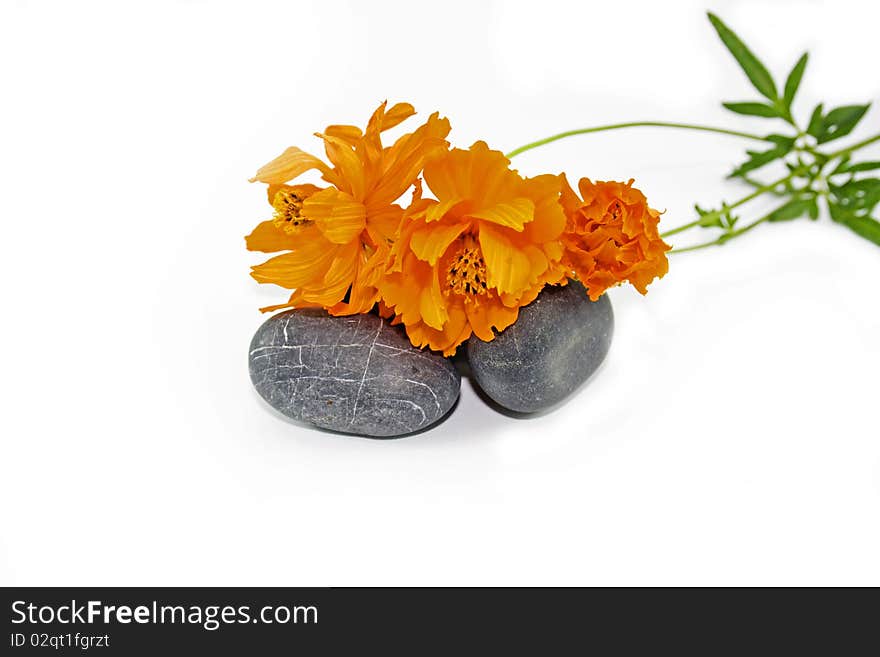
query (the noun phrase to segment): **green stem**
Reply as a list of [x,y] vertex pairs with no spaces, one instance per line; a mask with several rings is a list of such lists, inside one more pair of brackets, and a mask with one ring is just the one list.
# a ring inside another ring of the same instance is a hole
[[700,224],[701,218],[691,222],[665,232],[660,234],[661,238],[665,238],[671,236],[689,229],[694,227]]
[[652,121],[641,121],[607,125],[563,132],[525,145],[513,150],[506,154],[509,159],[521,153],[558,140],[577,135],[612,130],[633,127],[662,127],[711,132],[760,141],[766,141],[764,137],[754,134],[720,128],[692,124]]
[[849,153],[862,148],[875,142],[880,141],[880,134],[878,134],[852,145],[834,152],[827,156],[828,160],[833,159]]
[[[730,210],[740,206],[756,198],[764,193],[772,191],[778,186],[787,182],[797,174],[793,172],[787,176],[776,181],[760,187],[750,194],[727,206],[724,211]],[[713,218],[719,217],[723,211],[714,211],[704,215],[698,219],[682,226],[672,229],[661,234],[662,238],[668,237],[675,234],[696,226]],[[690,247],[683,249],[676,249],[670,252],[680,252],[686,250],[691,250],[716,243],[717,242],[712,242],[694,247]],[[749,230],[751,226],[741,230]]]
[[[671,250],[669,253],[679,253],[701,249],[722,244],[751,230],[767,220],[767,216],[735,231],[725,233],[715,240],[691,246]],[[743,204],[766,192],[772,192],[778,185],[783,184],[799,173],[793,172],[784,178],[769,184],[758,187],[753,193],[728,206],[731,209]],[[838,150],[826,156],[829,161],[860,149],[873,143],[880,141],[880,133],[847,147]],[[697,225],[706,217],[721,214],[716,211],[706,215],[699,220],[694,221],[662,234],[661,237],[666,237],[683,231]],[[820,194],[827,197],[827,191],[820,190]]]
[[755,227],[768,220],[766,216],[742,228],[725,234],[714,240],[696,245],[671,250],[669,253],[679,253],[696,250],[713,246],[723,244],[755,228]]

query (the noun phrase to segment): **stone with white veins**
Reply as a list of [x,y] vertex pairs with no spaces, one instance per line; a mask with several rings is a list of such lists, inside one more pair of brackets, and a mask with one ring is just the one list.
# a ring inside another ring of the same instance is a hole
[[485,342],[473,335],[467,342],[467,354],[473,378],[487,395],[501,406],[512,411],[529,413],[548,409],[566,398],[588,379],[603,361],[610,348],[614,323],[612,307],[606,293],[595,302],[590,301],[582,284],[572,280],[567,286],[547,286],[534,301],[520,310],[518,320],[490,342]]
[[412,347],[401,327],[393,327],[377,315],[367,314],[345,317],[333,317],[318,309],[297,309],[273,315],[258,329],[252,340],[249,353],[250,376],[257,391],[271,406],[285,415],[330,430],[373,437],[395,437],[422,430],[442,419],[453,406],[460,393],[460,375],[451,361],[438,354]]

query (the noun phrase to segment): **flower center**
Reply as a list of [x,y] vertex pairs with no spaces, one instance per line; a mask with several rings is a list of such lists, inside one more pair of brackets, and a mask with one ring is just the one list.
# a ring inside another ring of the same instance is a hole
[[305,225],[312,223],[307,218],[303,217],[301,213],[303,205],[304,197],[291,190],[281,189],[276,194],[273,203],[273,207],[275,211],[273,221],[276,227],[281,228],[286,234],[294,234],[300,232]]
[[619,221],[622,213],[622,209],[619,201],[615,201],[610,208],[610,214],[613,221]]
[[463,242],[460,248],[455,254],[447,271],[447,284],[454,293],[470,297],[488,294],[486,279],[486,266],[480,248],[473,240],[469,239]]

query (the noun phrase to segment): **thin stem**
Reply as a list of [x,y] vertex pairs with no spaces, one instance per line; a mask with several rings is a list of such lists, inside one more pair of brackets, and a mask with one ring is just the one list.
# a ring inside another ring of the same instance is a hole
[[[760,187],[750,194],[727,206],[721,211],[716,210],[708,213],[694,221],[661,234],[663,238],[670,236],[701,224],[707,221],[707,217],[712,218],[720,217],[722,213],[740,206],[756,198],[764,193],[773,191],[778,186],[787,182],[797,174],[794,171],[787,176],[776,181]],[[694,247],[690,247],[682,249],[676,249],[670,252],[679,252],[710,245],[717,242],[712,242]],[[752,226],[742,229],[743,233]]]
[[577,135],[612,130],[633,127],[662,127],[711,132],[760,141],[766,141],[764,137],[750,133],[707,126],[691,124],[654,121],[641,121],[607,125],[563,132],[522,146],[509,152],[506,156],[510,158],[521,153],[558,140]]
[[716,245],[721,245],[753,229],[762,223],[768,220],[769,216],[766,216],[738,230],[727,233],[712,241],[672,250],[668,253],[679,253],[696,250]]
[[[736,231],[725,233],[715,240],[691,246],[671,250],[669,253],[679,253],[697,250],[725,243],[749,231],[768,220],[768,215]],[[795,171],[784,178],[758,188],[751,194],[727,207],[731,209],[745,203],[766,192],[772,192],[778,185],[783,184],[801,172]],[[829,161],[855,151],[876,142],[880,141],[880,133],[850,146],[838,150],[826,156]],[[699,224],[698,220],[660,235],[665,237],[682,231]],[[827,190],[820,189],[818,193],[827,198]],[[715,212],[709,214],[719,214]]]
[[700,224],[701,219],[698,219],[691,222],[665,232],[660,234],[661,238],[665,238],[687,230]]
[[674,249],[668,251],[669,254],[673,254],[680,253],[697,250],[717,245],[719,244],[718,240],[713,240],[713,241],[702,243],[696,245]]
[[849,153],[862,148],[872,143],[880,141],[880,134],[878,134],[852,145],[834,152],[827,156],[828,160],[833,159]]

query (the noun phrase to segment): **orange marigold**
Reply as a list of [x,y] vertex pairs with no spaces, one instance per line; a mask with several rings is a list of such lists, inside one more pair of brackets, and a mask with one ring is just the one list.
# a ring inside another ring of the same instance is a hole
[[562,239],[565,249],[563,264],[568,271],[574,272],[587,289],[591,299],[595,301],[610,287],[628,280],[642,294],[647,294],[647,285],[655,278],[662,277],[668,270],[666,251],[672,248],[663,242],[658,231],[659,213],[649,207],[643,193],[632,186],[633,179],[626,183],[601,181],[594,183],[589,178],[582,178],[578,185],[582,201],[563,177],[560,201],[568,218]]
[[[449,148],[445,138],[450,131],[449,121],[435,113],[418,129],[401,137],[390,147],[382,146],[381,133],[397,125],[415,113],[412,105],[401,103],[387,109],[384,102],[372,115],[364,132],[355,126],[331,125],[321,134],[331,166],[295,147],[288,148],[284,153],[261,168],[251,180],[267,183],[269,201],[274,210],[273,218],[259,224],[246,239],[248,249],[265,252],[287,251],[253,268],[252,275],[259,282],[276,284],[294,291],[287,303],[261,309],[267,311],[288,307],[319,306],[337,316],[368,312],[378,300],[378,286],[384,272],[390,246],[404,211],[395,202],[417,179],[426,161]],[[330,187],[286,184],[306,172],[316,168]]]
[[484,340],[494,339],[493,329],[502,330],[516,321],[519,307],[532,302],[545,284],[562,282],[565,275],[559,264],[562,253],[560,237],[566,222],[559,202],[560,176],[546,175],[525,179],[509,167],[510,161],[499,151],[490,150],[484,142],[477,142],[468,150],[454,149],[425,165],[424,180],[437,199],[421,199],[421,187],[417,185],[412,205],[407,209],[398,240],[392,248],[389,272],[380,284],[382,301],[396,313],[395,322],[403,322],[413,345],[426,346],[449,355],[473,333]]

